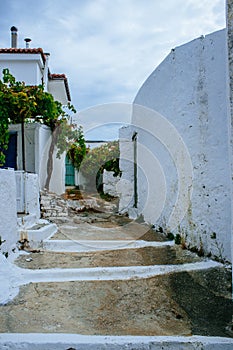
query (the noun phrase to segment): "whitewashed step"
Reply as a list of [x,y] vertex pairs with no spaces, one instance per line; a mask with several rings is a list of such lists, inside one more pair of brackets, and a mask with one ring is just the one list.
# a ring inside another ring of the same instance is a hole
[[43,240],[49,239],[52,236],[57,232],[57,225],[46,220],[39,220],[39,221],[29,228],[21,227],[18,231],[18,241],[26,239],[29,241],[30,248],[36,249],[37,248],[41,247]]
[[17,221],[18,227],[21,229],[27,229],[33,226],[33,224],[34,226],[37,220],[38,220],[35,214],[30,214],[28,215],[22,215],[18,216]]
[[42,244],[41,248],[48,251],[59,252],[92,252],[104,250],[132,249],[138,248],[149,247],[157,247],[170,246],[174,246],[174,241],[157,242],[153,241],[135,240],[127,241],[129,240],[53,240],[45,239]]
[[233,346],[233,339],[229,338],[200,336],[196,335],[187,337],[181,336],[108,336],[92,335],[70,334],[34,333],[35,334],[19,333],[2,333],[0,336],[0,348],[16,350],[22,349],[27,350],[44,350],[51,349],[61,350],[68,349],[91,350],[99,350],[103,349],[114,350],[164,350],[179,350],[183,349],[188,350],[232,350]]

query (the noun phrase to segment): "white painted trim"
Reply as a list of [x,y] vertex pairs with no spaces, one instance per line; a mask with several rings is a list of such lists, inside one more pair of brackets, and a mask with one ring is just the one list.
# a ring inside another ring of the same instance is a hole
[[17,274],[18,279],[15,280],[15,287],[29,283],[48,282],[57,282],[80,281],[91,281],[122,280],[126,280],[138,278],[148,278],[171,273],[195,271],[218,267],[223,265],[214,261],[209,260],[202,262],[190,263],[178,265],[161,265],[141,266],[107,267],[79,268],[60,268],[48,269],[30,270],[18,268],[19,274]]
[[61,252],[90,252],[112,250],[127,249],[131,249],[149,247],[155,247],[157,248],[167,246],[174,246],[174,241],[156,242],[153,241],[135,240],[130,241],[126,240],[48,240],[43,240],[43,249],[48,251]]
[[231,350],[233,346],[233,339],[231,338],[195,336],[186,337],[180,336],[107,336],[91,335],[69,334],[27,333],[2,333],[0,336],[0,347],[6,350],[63,350],[71,347],[75,349],[84,350],[99,350],[104,348],[111,350],[127,349],[128,350],[160,350],[164,349],[169,350],[191,350],[195,349],[210,350]]

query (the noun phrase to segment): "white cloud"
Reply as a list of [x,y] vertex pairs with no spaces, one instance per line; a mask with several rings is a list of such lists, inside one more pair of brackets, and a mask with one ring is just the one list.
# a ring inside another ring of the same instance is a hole
[[1,46],[9,46],[10,40],[9,28],[13,25],[18,26],[20,46],[24,46],[23,41],[24,37],[32,37],[32,47],[41,47],[46,51],[51,53],[50,67],[53,72],[67,74],[69,80],[73,102],[78,108],[83,108],[97,104],[111,102],[131,102],[145,79],[165,57],[172,48],[200,36],[225,27],[224,0],[165,0],[161,1],[149,0],[117,0],[113,1],[105,0],[1,0],[1,13],[6,13],[1,27],[0,38]]

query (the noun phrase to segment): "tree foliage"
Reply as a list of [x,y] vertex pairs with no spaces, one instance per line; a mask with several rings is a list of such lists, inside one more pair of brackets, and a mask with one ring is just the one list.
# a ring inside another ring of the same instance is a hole
[[3,77],[0,81],[0,165],[4,165],[5,159],[4,150],[6,150],[8,146],[9,136],[9,124],[36,122],[46,125],[51,128],[52,134],[52,140],[49,152],[49,157],[47,167],[47,179],[46,183],[48,188],[53,168],[52,156],[56,145],[57,149],[57,157],[60,157],[63,152],[67,150],[74,140],[77,144],[80,138],[82,142],[82,128],[77,129],[69,122],[70,116],[69,112],[76,113],[74,105],[68,104],[65,109],[60,102],[55,100],[51,94],[45,91],[43,85],[27,86],[24,82],[18,81],[10,73],[8,69],[3,69]]
[[104,171],[104,169],[108,171],[113,171],[115,177],[121,174],[119,166],[119,159],[120,155],[119,146],[119,141],[113,141],[88,151],[81,164],[80,169],[81,172],[84,176],[90,189],[95,188],[100,186],[101,182],[102,175]]
[[79,170],[80,166],[81,166],[82,162],[88,151],[85,141],[83,134],[82,128],[81,126],[78,130],[77,128],[77,137],[72,144],[71,144],[67,153],[68,158],[69,158],[76,169]]

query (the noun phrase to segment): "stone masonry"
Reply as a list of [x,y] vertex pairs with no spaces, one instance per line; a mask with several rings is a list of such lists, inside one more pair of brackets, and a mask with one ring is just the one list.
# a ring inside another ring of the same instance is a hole
[[63,199],[59,196],[57,194],[45,191],[41,191],[40,196],[41,213],[41,217],[45,219],[67,217],[68,215],[68,210],[67,201]]

